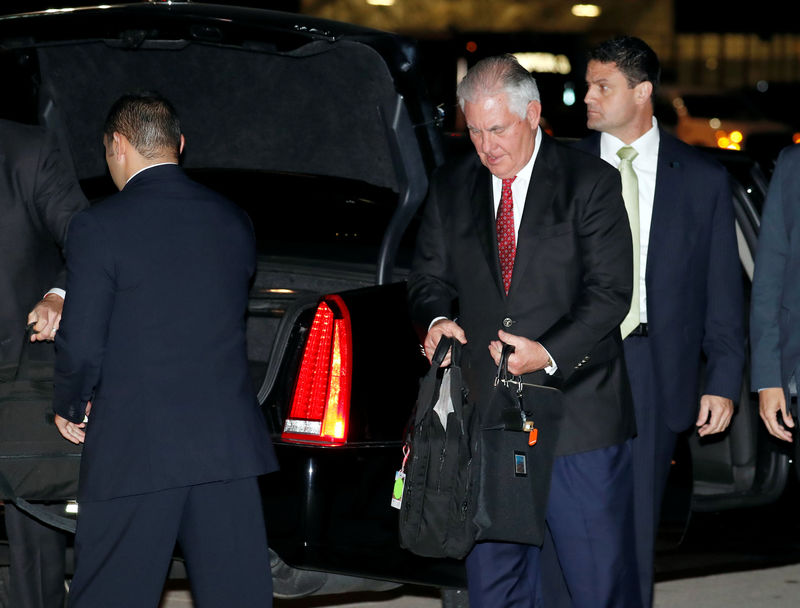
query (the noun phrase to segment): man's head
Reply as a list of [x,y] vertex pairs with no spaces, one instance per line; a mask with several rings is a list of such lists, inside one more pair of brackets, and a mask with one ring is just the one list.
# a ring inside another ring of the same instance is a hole
[[653,111],[653,96],[660,79],[660,65],[656,53],[640,38],[625,36],[605,41],[590,52],[586,74],[587,92],[584,100],[587,106],[587,126],[592,129],[610,133],[629,144],[651,128]]
[[482,162],[496,178],[513,178],[527,163],[533,153],[536,133],[541,112],[540,96],[535,80],[510,54],[483,59],[470,69],[458,86],[457,93],[459,104],[464,113],[470,137]]
[[118,188],[122,188],[130,176],[146,166],[164,162],[177,162],[184,143],[180,128],[180,121],[172,104],[158,93],[150,92],[124,94],[112,106],[104,123],[103,136],[106,152],[106,158],[112,178]]

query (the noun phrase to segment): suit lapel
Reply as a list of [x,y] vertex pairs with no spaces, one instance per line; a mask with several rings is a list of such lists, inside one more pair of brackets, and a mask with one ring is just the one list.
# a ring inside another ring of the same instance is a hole
[[494,206],[491,175],[489,171],[481,164],[476,172],[476,178],[473,185],[470,203],[473,217],[474,224],[477,228],[478,237],[485,260],[495,281],[496,286],[505,297],[500,267],[496,233],[496,221],[494,215]]
[[518,233],[516,255],[509,297],[519,288],[517,277],[522,277],[531,258],[536,237],[535,230],[542,211],[550,207],[555,188],[554,180],[555,170],[553,160],[554,149],[547,136],[543,136],[540,150],[535,161],[526,197],[525,204]]
[[669,225],[671,218],[676,216],[673,208],[674,202],[683,199],[682,191],[685,186],[684,181],[681,177],[681,164],[680,157],[668,136],[661,130],[660,136],[656,180],[650,228],[645,278],[648,287],[652,280],[653,266],[665,250],[668,231],[664,229]]

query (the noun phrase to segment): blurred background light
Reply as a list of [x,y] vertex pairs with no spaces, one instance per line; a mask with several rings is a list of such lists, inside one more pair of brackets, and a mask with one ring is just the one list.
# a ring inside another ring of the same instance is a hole
[[576,4],[572,6],[571,12],[574,16],[586,18],[594,18],[598,17],[601,13],[601,9],[598,5],[592,4]]
[[571,63],[566,55],[541,52],[519,52],[513,54],[517,59],[521,65],[531,72],[564,74],[569,74],[572,69]]

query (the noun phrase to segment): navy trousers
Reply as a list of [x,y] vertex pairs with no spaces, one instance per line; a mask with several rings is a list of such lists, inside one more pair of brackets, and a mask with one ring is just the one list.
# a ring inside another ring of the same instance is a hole
[[[606,607],[637,608],[641,606],[635,556],[635,544],[633,532],[633,487],[631,446],[630,440],[622,445],[555,458],[546,520],[570,596],[572,606],[579,608],[599,608]],[[475,608],[531,608],[536,605],[540,573],[540,547],[507,543],[478,543],[466,559],[470,607]]]
[[643,606],[649,608],[653,602],[654,564],[655,543],[663,498],[678,434],[668,427],[656,405],[661,402],[657,393],[653,359],[649,339],[645,337],[630,336],[623,341],[626,362],[633,395],[637,427],[637,434],[632,443],[634,463],[634,515],[639,576]]
[[76,569],[69,593],[69,607],[74,608],[145,608],[158,606],[176,540],[180,544],[187,568],[195,607],[214,608],[233,605],[244,608],[264,608],[272,605],[272,583],[269,556],[260,493],[256,477],[238,480],[205,484],[101,501],[80,503],[75,545]]

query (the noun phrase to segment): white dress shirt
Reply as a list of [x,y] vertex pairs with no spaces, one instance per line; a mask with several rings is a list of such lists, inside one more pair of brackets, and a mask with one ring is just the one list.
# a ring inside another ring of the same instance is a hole
[[617,155],[617,151],[624,146],[629,145],[635,149],[638,153],[632,164],[637,177],[639,198],[640,264],[640,283],[639,287],[640,307],[640,323],[647,323],[647,297],[645,280],[650,229],[653,209],[660,138],[656,118],[652,117],[652,128],[630,144],[626,144],[614,136],[604,132],[601,135],[600,146],[601,158],[618,169],[621,160]]
[[[515,244],[518,242],[518,233],[524,208],[534,164],[540,148],[542,138],[541,129],[537,129],[533,153],[531,157],[524,167],[520,170],[511,186],[512,192],[514,220]],[[502,179],[492,175],[493,202],[494,204],[494,217],[496,218],[502,195]]]

